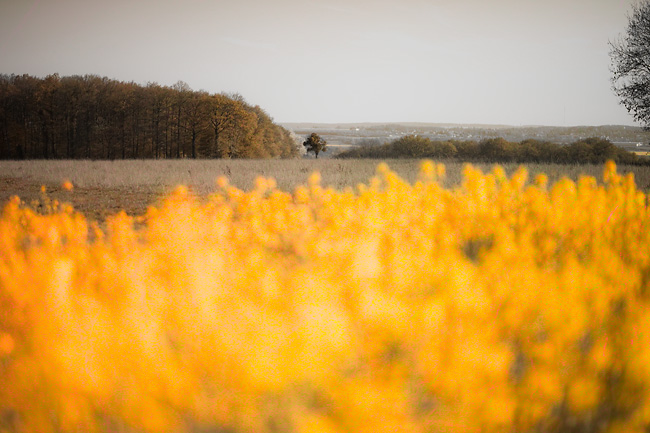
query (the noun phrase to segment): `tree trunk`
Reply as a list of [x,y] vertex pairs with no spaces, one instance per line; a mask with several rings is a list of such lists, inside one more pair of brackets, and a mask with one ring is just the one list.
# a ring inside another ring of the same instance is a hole
[[179,104],[177,115],[177,140],[176,138],[177,144],[176,142],[177,148],[176,157],[180,159],[181,155],[180,149],[181,147],[181,107]]
[[42,153],[42,157],[45,159],[49,159],[49,155],[50,141],[49,132],[47,127],[45,118],[44,113],[41,112],[41,129],[43,142]]
[[192,158],[195,159],[196,159],[196,131],[194,127],[192,130],[191,144],[192,152]]

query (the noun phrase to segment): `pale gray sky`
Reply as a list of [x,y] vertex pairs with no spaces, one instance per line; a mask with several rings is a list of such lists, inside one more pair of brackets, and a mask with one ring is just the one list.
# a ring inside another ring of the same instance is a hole
[[144,84],[150,81],[169,86],[182,79],[196,90],[239,92],[251,103],[262,106],[277,122],[363,122],[416,121],[420,122],[561,125],[635,124],[610,89],[608,42],[624,32],[632,0],[173,0],[0,0],[0,73],[80,75],[89,73]]

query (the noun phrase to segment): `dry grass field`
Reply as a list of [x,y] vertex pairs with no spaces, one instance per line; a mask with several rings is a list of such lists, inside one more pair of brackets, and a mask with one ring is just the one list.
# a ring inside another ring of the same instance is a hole
[[[245,191],[252,189],[258,176],[275,178],[279,189],[289,191],[300,185],[305,184],[310,174],[317,171],[322,175],[322,185],[340,190],[367,182],[375,173],[379,160],[325,160],[304,159],[298,160],[190,160],[64,161],[0,161],[0,203],[4,204],[15,194],[28,204],[41,197],[41,186],[45,186],[49,197],[72,205],[89,219],[101,221],[123,209],[130,215],[138,215],[144,213],[147,207],[178,185],[185,185],[202,197],[215,190],[215,180],[220,176],[227,176],[231,184]],[[533,164],[527,165],[531,180],[537,173],[546,173],[552,183],[565,176],[576,181],[582,173],[602,180],[602,165],[575,165]],[[417,178],[420,160],[411,159],[397,159],[386,161],[391,169],[405,180],[412,182]],[[619,172],[623,174],[633,172],[639,189],[650,190],[650,167],[618,166]],[[460,183],[463,163],[443,161],[447,168],[445,186],[450,187]],[[512,173],[520,166],[516,164],[503,164],[508,175]],[[75,187],[71,192],[62,188],[62,182],[70,180]],[[485,172],[492,170],[493,164],[475,164]]]

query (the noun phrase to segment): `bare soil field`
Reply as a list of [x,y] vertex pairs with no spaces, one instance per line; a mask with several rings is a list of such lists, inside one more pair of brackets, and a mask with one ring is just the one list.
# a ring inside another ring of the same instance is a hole
[[[316,171],[321,173],[323,186],[341,189],[368,182],[375,173],[379,160],[327,160],[301,159],[297,160],[172,160],[84,161],[0,161],[0,207],[13,196],[19,196],[27,205],[41,198],[41,186],[45,186],[49,198],[72,204],[79,211],[92,220],[102,221],[108,216],[123,210],[130,215],[139,215],[177,185],[185,185],[200,197],[216,190],[215,181],[220,176],[226,176],[232,185],[244,190],[250,190],[258,176],[273,177],[281,190],[292,191],[296,186],[306,183],[310,174]],[[546,173],[551,183],[565,176],[575,180],[582,174],[593,176],[602,181],[602,165],[573,165],[533,164],[527,165],[530,180],[538,173]],[[404,179],[410,182],[417,180],[421,160],[400,159],[386,161],[391,169]],[[637,186],[645,190],[650,189],[650,167],[618,166],[619,173],[634,172]],[[445,162],[447,168],[446,187],[454,187],[462,181],[463,162]],[[509,174],[520,166],[516,164],[501,164]],[[61,186],[65,180],[71,181],[75,188],[71,192]],[[474,164],[484,171],[492,170],[493,164]]]

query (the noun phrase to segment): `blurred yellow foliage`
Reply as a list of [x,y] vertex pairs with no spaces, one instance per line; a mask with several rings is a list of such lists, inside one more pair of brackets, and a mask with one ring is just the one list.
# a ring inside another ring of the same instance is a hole
[[73,188],[73,183],[67,180],[63,182],[61,186],[62,188],[68,191],[71,191]]
[[630,176],[620,176],[612,162],[605,166],[605,185],[583,176],[577,183],[564,179],[552,185],[540,174],[531,184],[523,167],[510,177],[499,166],[487,175],[468,164],[462,184],[451,191],[440,186],[445,166],[426,161],[415,185],[407,184],[382,163],[369,184],[339,192],[322,186],[317,172],[292,193],[278,190],[273,180],[260,178],[250,193],[233,188],[225,177],[217,180],[216,192],[202,200],[181,186],[140,218],[120,213],[107,220],[103,231],[68,206],[47,200],[30,209],[15,198],[6,204],[0,220],[0,432],[561,432],[647,431],[650,426],[650,225],[647,198]]

